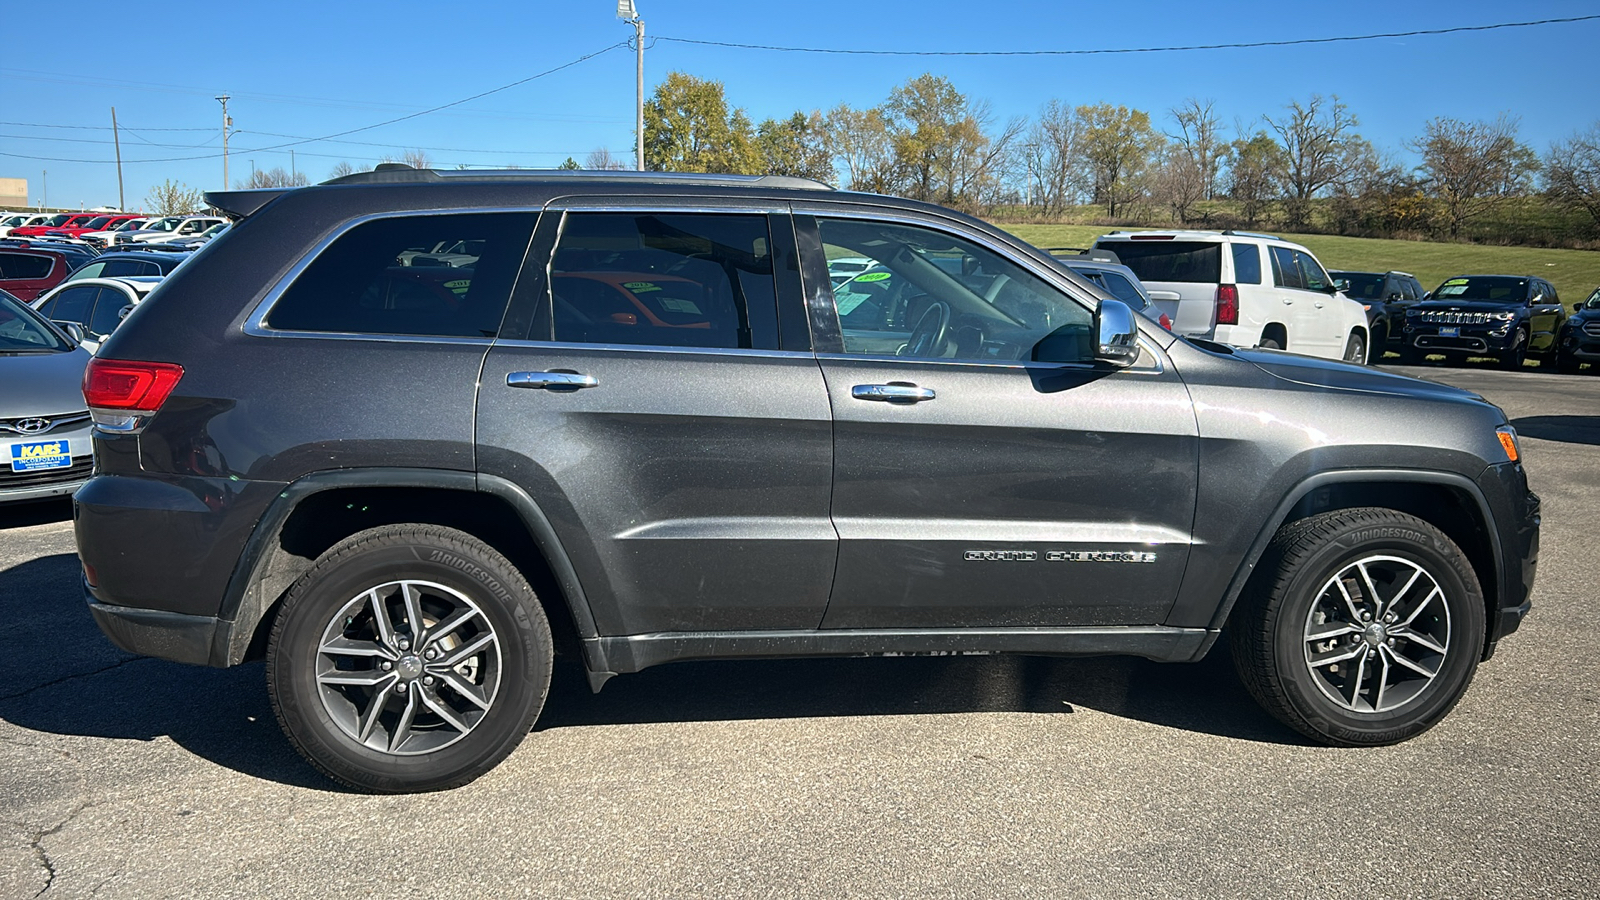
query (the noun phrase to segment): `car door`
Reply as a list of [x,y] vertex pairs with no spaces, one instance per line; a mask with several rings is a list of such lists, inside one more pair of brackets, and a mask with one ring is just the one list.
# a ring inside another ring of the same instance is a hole
[[[836,537],[828,513],[833,449],[828,396],[805,330],[792,226],[782,205],[750,207],[707,198],[689,207],[630,201],[598,205],[554,202],[543,212],[514,315],[485,361],[478,413],[479,473],[517,485],[545,512],[576,573],[600,635],[817,628],[823,616],[836,557]],[[801,318],[780,340],[777,305],[782,296]]]
[[[838,568],[823,628],[1026,627],[1160,623],[1173,600],[1187,559],[1195,498],[1196,422],[1184,384],[1148,338],[1138,366],[1116,372],[1090,362],[1093,303],[1060,274],[986,234],[941,220],[844,214],[797,205],[796,228],[809,255],[805,271],[820,359],[834,416],[833,523],[839,535]],[[870,256],[905,285],[895,305],[862,318],[853,292],[828,286],[823,257]]]
[[1555,346],[1560,328],[1565,316],[1554,286],[1544,280],[1537,280],[1532,289],[1534,296],[1530,297],[1529,322],[1530,327],[1528,348],[1531,353],[1549,354]]

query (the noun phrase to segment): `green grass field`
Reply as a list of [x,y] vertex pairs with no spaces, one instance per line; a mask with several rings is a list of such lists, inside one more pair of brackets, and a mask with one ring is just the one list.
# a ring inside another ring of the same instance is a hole
[[[1588,251],[1373,239],[1320,235],[1277,234],[1309,248],[1329,270],[1376,271],[1400,270],[1410,272],[1430,291],[1448,277],[1461,274],[1516,274],[1541,276],[1556,286],[1563,304],[1570,310],[1572,305],[1587,298],[1600,284],[1600,252]],[[1111,230],[1104,226],[1015,224],[1000,222],[994,224],[1039,247],[1089,247],[1099,235]]]

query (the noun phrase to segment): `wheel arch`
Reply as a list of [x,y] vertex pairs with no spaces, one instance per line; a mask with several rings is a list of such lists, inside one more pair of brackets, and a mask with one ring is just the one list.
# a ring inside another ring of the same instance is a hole
[[[1464,551],[1477,575],[1486,605],[1486,615],[1494,616],[1502,590],[1501,543],[1488,502],[1475,482],[1457,473],[1414,470],[1365,469],[1324,472],[1311,475],[1294,486],[1265,521],[1231,578],[1223,599],[1207,628],[1210,636],[1195,658],[1207,653],[1231,615],[1246,586],[1257,573],[1257,565],[1274,536],[1288,523],[1327,511],[1361,507],[1382,507],[1414,515],[1440,529]],[[1485,657],[1493,648],[1485,646]]]
[[596,633],[595,622],[578,576],[547,515],[524,491],[503,479],[467,472],[427,469],[373,468],[312,473],[286,486],[262,516],[248,540],[228,584],[219,617],[228,626],[217,629],[211,653],[211,665],[230,666],[262,656],[274,613],[288,589],[327,548],[352,534],[380,525],[409,523],[451,526],[485,541],[521,569],[543,601],[554,630],[565,631],[587,649]]

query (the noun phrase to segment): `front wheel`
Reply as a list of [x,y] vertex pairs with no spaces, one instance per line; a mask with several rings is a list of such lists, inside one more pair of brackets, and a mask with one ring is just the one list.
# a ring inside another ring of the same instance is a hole
[[1246,687],[1265,709],[1289,727],[1329,745],[1368,746],[1399,743],[1432,727],[1453,708],[1471,681],[1484,645],[1486,612],[1479,582],[1464,552],[1437,528],[1415,517],[1389,509],[1363,508],[1325,513],[1287,525],[1273,541],[1229,628],[1234,663]]
[[1558,371],[1562,374],[1578,374],[1580,370],[1580,364],[1578,360],[1558,350],[1556,358],[1556,366]]
[[358,789],[386,793],[439,790],[465,784],[497,765],[518,746],[541,710],[551,680],[552,640],[546,617],[522,574],[498,552],[466,533],[436,526],[392,525],[361,532],[332,546],[290,589],[272,628],[266,662],[268,689],[279,724],[302,755],[326,775]]
[[1519,328],[1515,333],[1512,340],[1512,345],[1499,356],[1499,364],[1504,369],[1514,371],[1522,369],[1526,356],[1528,336],[1526,331]]

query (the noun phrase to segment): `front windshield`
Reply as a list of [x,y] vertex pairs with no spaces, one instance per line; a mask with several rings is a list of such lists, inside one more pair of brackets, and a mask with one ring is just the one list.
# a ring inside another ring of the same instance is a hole
[[71,345],[60,337],[33,310],[26,308],[22,302],[8,293],[0,290],[0,353],[17,352],[41,352],[64,351],[72,349]]
[[1333,273],[1336,283],[1342,281],[1345,285],[1342,290],[1350,299],[1359,300],[1382,300],[1380,294],[1384,281],[1384,276],[1379,274],[1349,272]]
[[1447,279],[1432,293],[1435,300],[1466,301],[1483,301],[1505,303],[1520,303],[1527,298],[1528,279],[1511,276],[1472,276]]
[[146,226],[147,230],[166,232],[173,231],[178,225],[182,221],[182,217],[168,217]]
[[9,227],[16,227],[22,225],[29,217],[26,215],[12,215],[0,221],[0,226]]
[[1585,301],[1585,308],[1591,310],[1600,309],[1600,289],[1598,289]]
[[132,219],[113,227],[112,231],[127,231],[143,229],[149,224],[147,220],[137,219]]

